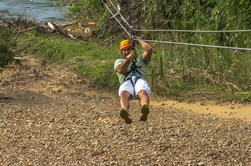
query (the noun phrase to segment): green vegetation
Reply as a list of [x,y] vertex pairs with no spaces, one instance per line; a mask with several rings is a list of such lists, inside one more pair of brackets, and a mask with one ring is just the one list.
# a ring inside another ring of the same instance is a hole
[[6,66],[14,60],[14,55],[12,51],[11,53],[11,46],[14,44],[11,42],[12,36],[12,32],[5,27],[1,26],[0,27],[0,74],[6,67]]
[[[119,85],[118,80],[113,68],[114,60],[121,57],[118,46],[120,41],[115,41],[114,43],[110,43],[98,40],[92,40],[85,42],[67,39],[63,36],[48,34],[41,34],[34,32],[25,33],[25,34],[19,38],[15,52],[25,52],[27,53],[41,56],[49,62],[54,63],[68,62],[76,66],[76,71],[85,78],[90,78],[93,82],[95,87],[111,90],[116,92]],[[225,85],[220,82],[217,82],[216,76],[217,72],[213,73],[204,73],[202,68],[200,72],[198,66],[196,73],[183,72],[186,71],[177,59],[182,58],[175,54],[166,54],[162,47],[155,46],[154,53],[149,68],[149,77],[148,77],[150,85],[155,94],[168,97],[173,97],[179,101],[184,100],[188,102],[194,101],[198,98],[205,97],[211,99],[215,99],[231,101],[251,102],[251,95],[249,87],[243,82],[243,89],[238,90],[230,83]],[[242,85],[237,82],[239,87]],[[244,79],[250,79],[249,77]]]
[[[172,95],[179,96],[181,92],[188,91],[205,91],[203,94],[209,93],[205,96],[214,96],[211,91],[215,91],[216,94],[222,93],[221,97],[232,100],[231,98],[228,98],[229,95],[237,97],[239,95],[235,95],[235,92],[243,92],[250,91],[251,79],[251,55],[246,52],[235,52],[228,50],[207,49],[207,51],[200,48],[192,47],[185,47],[182,51],[181,47],[163,47],[165,46],[157,47],[156,45],[155,50],[156,50],[153,58],[150,75],[155,92],[162,95]],[[166,54],[166,50],[170,50],[170,52]]]
[[[250,51],[245,51],[199,47],[162,44],[153,44],[154,52],[150,66],[148,79],[154,94],[168,97],[173,96],[178,100],[182,100],[193,101],[196,96],[222,100],[247,102],[251,102],[251,56]],[[128,37],[114,19],[110,20],[110,15],[100,0],[79,0],[75,2],[66,0],[61,1],[65,3],[69,1],[71,5],[68,9],[68,16],[83,23],[90,21],[97,21],[98,25],[92,34],[97,38],[84,43],[79,41],[74,41],[68,40],[63,37],[47,36],[34,33],[26,33],[19,42],[18,49],[41,55],[50,62],[69,61],[75,64],[78,73],[86,77],[93,78],[96,86],[111,89],[118,86],[118,82],[113,67],[113,63],[116,58],[120,57],[120,53],[118,48],[119,40]],[[250,29],[251,17],[248,11],[250,10],[250,1],[238,0],[228,0],[224,1],[210,0],[166,0],[124,1],[112,0],[115,5],[119,4],[121,8],[121,12],[130,23],[139,29],[171,29],[204,30],[223,30]],[[137,32],[135,35],[145,39],[156,39],[160,40],[184,42],[247,48],[251,47],[251,33],[183,33]],[[115,12],[109,1],[106,1],[107,5]]]
[[50,34],[41,34],[34,32],[26,33],[19,38],[17,45],[16,52],[26,51],[24,52],[27,53],[40,56],[46,60],[51,63],[59,63],[68,62],[76,66],[76,71],[85,78],[89,78],[93,80],[94,85],[98,88],[103,88],[113,90],[119,85],[116,75],[113,68],[113,64],[116,58],[120,57],[119,50],[116,45],[105,45],[105,43],[100,41],[93,41],[85,42],[67,39],[63,36],[56,35]]
[[[249,51],[239,51],[222,49],[206,48],[187,46],[167,45],[159,44],[154,46],[154,53],[149,76],[152,88],[157,95],[174,96],[178,98],[188,91],[201,91],[203,88],[208,90],[202,93],[207,96],[215,96],[212,94],[221,94],[220,97],[228,100],[232,100],[238,98],[243,101],[250,101],[250,96],[244,92],[251,92],[251,55]],[[140,1],[132,0],[131,2],[114,0],[112,1],[115,5],[120,4],[122,14],[135,28],[142,29],[171,29],[204,30],[225,30],[246,29],[250,29],[251,17],[249,12],[250,8],[250,1],[228,0],[224,1],[210,0],[152,0]],[[146,39],[153,39],[215,45],[250,48],[251,46],[251,33],[175,33],[137,32],[136,35]],[[109,18],[110,14],[99,0],[79,0],[70,8],[69,13],[81,20],[91,19],[98,20],[100,25],[96,31],[97,37],[102,37],[112,36],[119,33],[121,38],[125,37],[122,28],[116,23],[115,19],[111,20]],[[109,1],[105,3],[116,13]],[[130,28],[123,24],[128,29]]]

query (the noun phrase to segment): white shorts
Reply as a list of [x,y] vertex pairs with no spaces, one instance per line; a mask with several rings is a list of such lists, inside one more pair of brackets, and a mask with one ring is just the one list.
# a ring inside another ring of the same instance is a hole
[[136,84],[135,83],[136,78],[134,75],[132,78],[134,84],[135,84],[134,88],[131,81],[132,80],[128,80],[124,82],[120,85],[119,92],[119,97],[122,91],[126,91],[130,93],[132,95],[136,97],[137,97],[138,93],[142,90],[145,90],[148,96],[150,95],[150,88],[147,82],[144,80],[140,78],[138,78],[137,82],[136,80]]

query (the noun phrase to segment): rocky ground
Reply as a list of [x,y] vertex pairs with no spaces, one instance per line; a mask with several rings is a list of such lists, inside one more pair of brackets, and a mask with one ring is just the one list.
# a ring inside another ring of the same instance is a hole
[[132,101],[130,113],[134,123],[126,125],[119,117],[119,101],[117,96],[108,92],[96,91],[88,80],[84,80],[77,76],[70,65],[50,65],[27,56],[22,67],[15,66],[1,74],[0,99],[0,165],[125,165],[189,165],[193,166],[236,165],[251,165],[251,126],[250,121],[234,118],[220,118],[211,114],[200,114],[167,106],[163,104],[158,106],[150,105],[151,111],[147,122],[141,122],[138,101]]

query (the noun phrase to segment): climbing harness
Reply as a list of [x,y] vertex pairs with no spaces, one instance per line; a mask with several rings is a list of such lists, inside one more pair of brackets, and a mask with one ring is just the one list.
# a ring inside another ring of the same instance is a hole
[[[133,59],[132,62],[132,64],[129,71],[125,73],[125,78],[127,78],[127,77],[129,78],[124,81],[130,80],[133,86],[134,88],[135,86],[135,85],[138,80],[139,79],[141,78],[140,74],[141,74],[138,69],[142,67],[141,66],[137,66],[136,63],[137,63],[137,59]],[[135,40],[133,36],[131,36],[131,40],[130,41],[131,45],[131,49],[134,50],[135,50]],[[137,77],[135,79],[135,84],[133,81],[133,76]]]
[[[132,63],[131,67],[129,71],[125,73],[126,78],[128,77],[128,79],[124,81],[130,80],[133,86],[134,87],[136,83],[138,80],[138,79],[142,78],[140,76],[140,71],[139,73],[138,68],[141,68],[141,66],[138,66],[136,65],[137,61],[135,58],[132,62]],[[133,76],[134,76],[136,77],[135,82],[134,84],[133,80]],[[129,75],[129,77],[127,76]]]

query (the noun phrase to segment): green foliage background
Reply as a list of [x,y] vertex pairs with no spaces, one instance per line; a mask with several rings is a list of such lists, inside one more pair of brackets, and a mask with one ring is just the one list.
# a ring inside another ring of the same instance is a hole
[[0,26],[0,73],[5,69],[8,64],[14,60],[14,56],[13,51],[12,53],[10,49],[13,43],[11,42],[12,36],[12,32],[10,30],[3,26]]

